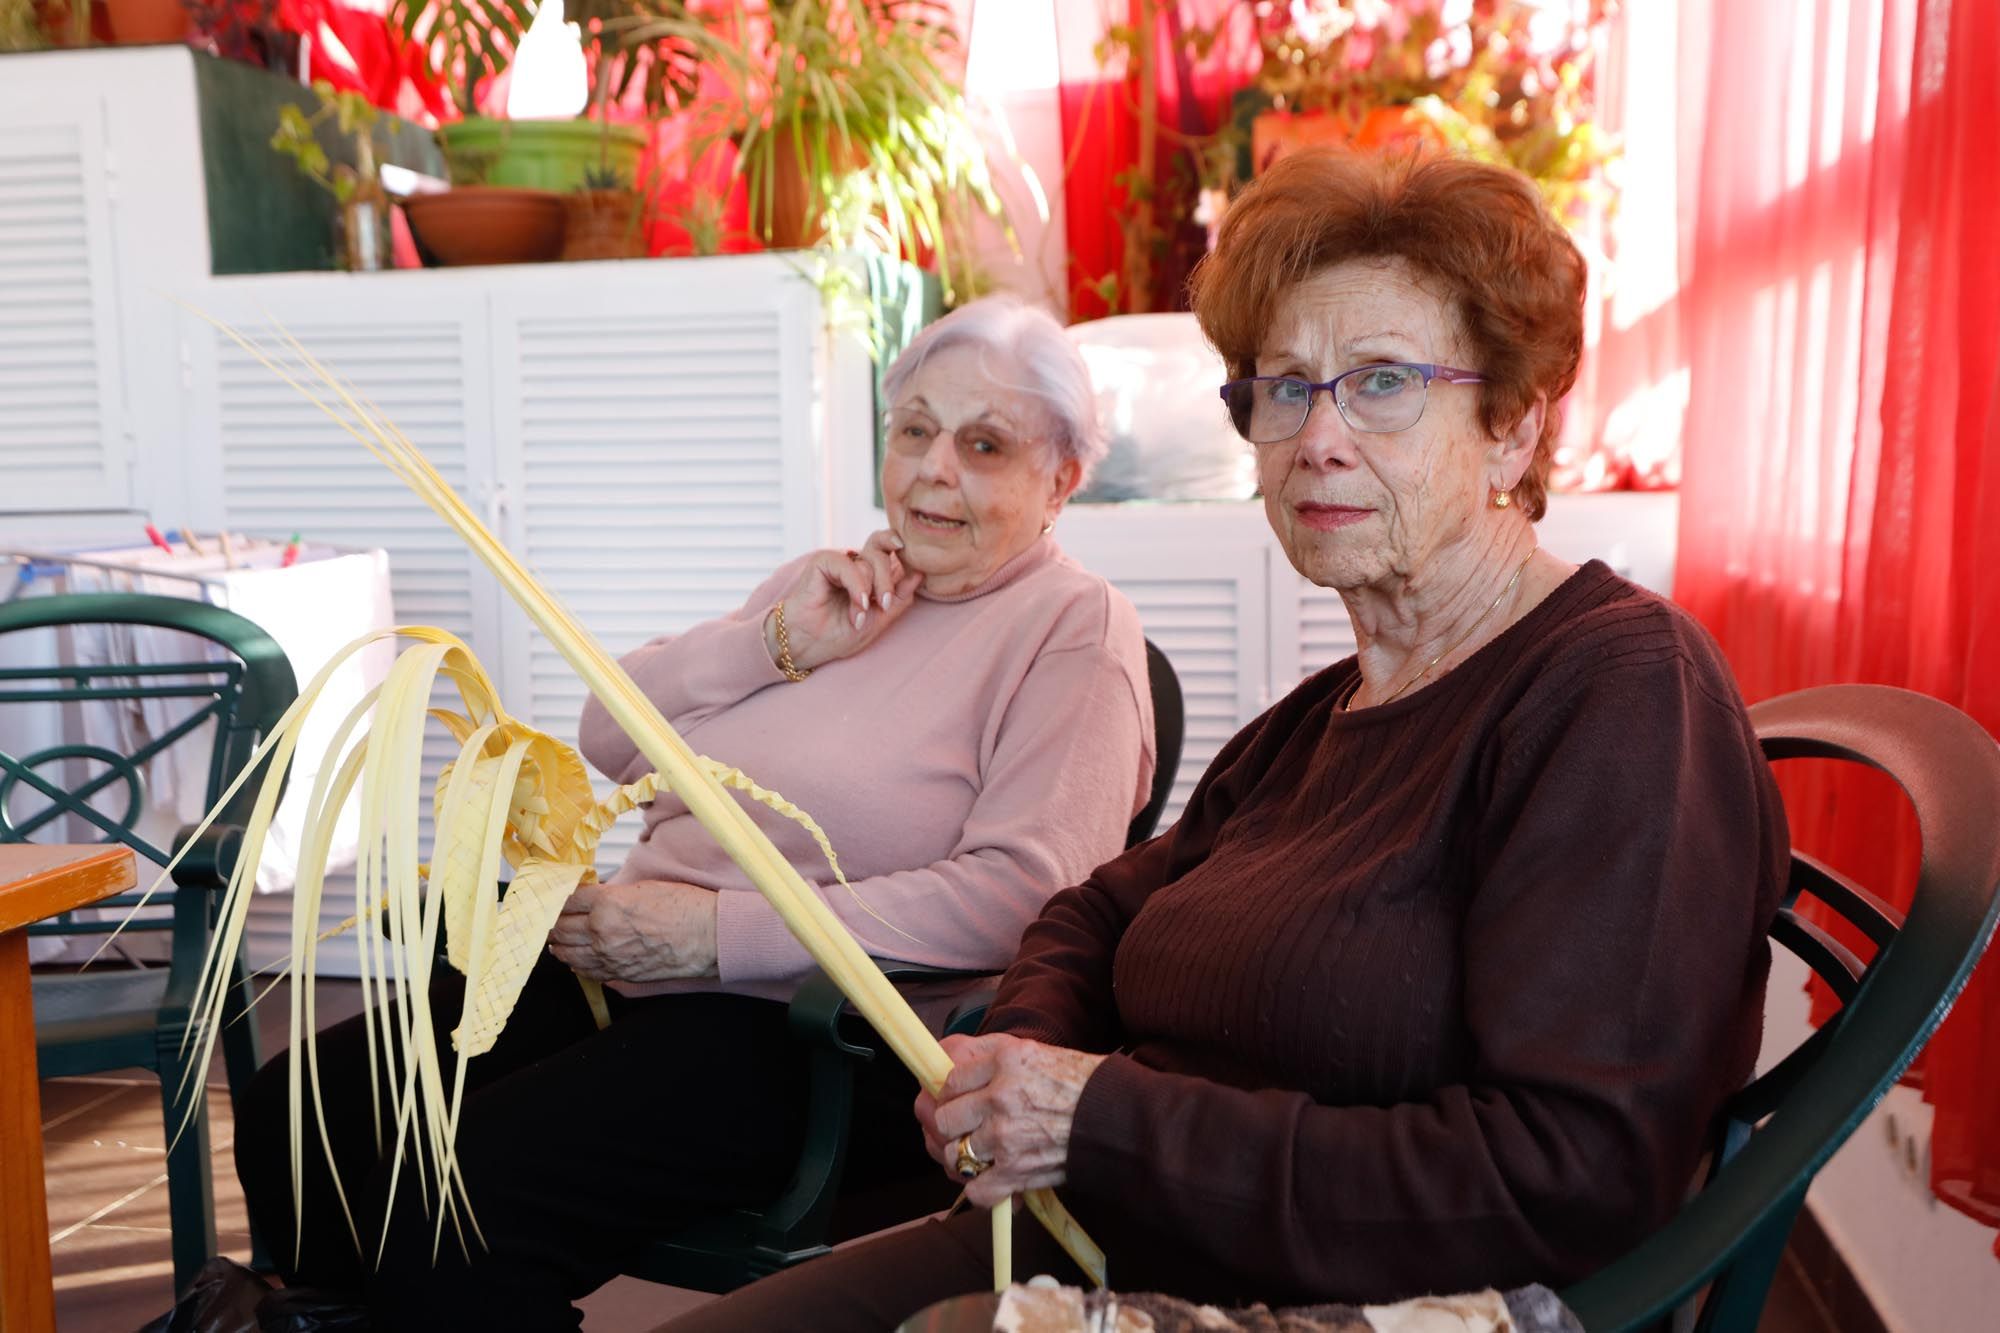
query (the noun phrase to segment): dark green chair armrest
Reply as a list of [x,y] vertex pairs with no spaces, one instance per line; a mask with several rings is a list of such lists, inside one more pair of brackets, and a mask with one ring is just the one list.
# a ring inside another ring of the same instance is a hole
[[861,1059],[873,1059],[874,1050],[845,1041],[838,1032],[843,1015],[854,1012],[834,981],[823,971],[815,969],[798,987],[788,1005],[788,1030],[795,1040],[826,1045]]
[[996,993],[1002,973],[973,970],[946,969],[899,962],[882,966],[885,976],[896,982],[943,982],[959,980],[983,983],[970,986],[960,995],[944,1026],[944,1035],[971,1035],[977,1032]]
[[[863,1059],[873,1059],[874,1051],[845,1040],[838,1031],[843,1017],[858,1015],[828,975],[817,969],[795,991],[788,1008],[788,1027],[796,1039],[820,1042]],[[949,1014],[944,1035],[975,1033],[994,995],[1001,973],[940,968],[910,963],[892,962],[880,965],[884,975],[894,983],[918,982],[985,981],[984,985],[971,987]]]
[[180,862],[175,866],[172,877],[177,888],[220,891],[227,887],[243,848],[245,829],[237,824],[216,823],[211,825],[190,841],[193,825],[183,826],[176,835],[175,846],[184,848]]
[[[845,1165],[853,1113],[855,1061],[875,1059],[876,1052],[854,1028],[860,1017],[826,973],[816,969],[798,987],[788,1005],[788,1033],[808,1049],[811,1066],[807,1138],[791,1178],[780,1197],[759,1211],[746,1211],[653,1244],[636,1268],[640,1277],[719,1292],[826,1251],[828,1229]],[[997,986],[997,974],[890,963],[882,969],[896,983],[987,979]],[[975,1028],[989,996],[982,995],[969,1014]],[[966,1021],[963,1002],[953,1014],[954,1024]],[[842,1032],[845,1021],[855,1040]]]
[[[173,872],[173,941],[169,980],[159,1013],[163,1025],[172,1026],[190,1022],[198,981],[222,902],[222,896],[242,852],[245,830],[239,825],[217,823],[190,839],[194,825],[184,826],[176,834],[175,845],[186,850]],[[242,967],[242,952],[239,944],[237,967]],[[241,1059],[254,1065],[254,1057],[244,1055]],[[232,1073],[232,1097],[238,1091]],[[241,1003],[245,996],[230,1003]]]

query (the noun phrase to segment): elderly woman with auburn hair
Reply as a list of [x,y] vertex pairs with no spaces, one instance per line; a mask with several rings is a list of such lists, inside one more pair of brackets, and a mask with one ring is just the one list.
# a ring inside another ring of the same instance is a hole
[[[1752,1071],[1787,841],[1779,799],[1729,672],[1709,637],[1679,610],[1593,562],[1578,569],[1536,545],[1559,401],[1575,379],[1582,341],[1583,262],[1523,176],[1473,161],[1298,154],[1279,163],[1235,204],[1194,286],[1194,309],[1232,374],[1220,396],[1256,457],[1268,519],[1297,570],[1344,598],[1359,651],[1309,679],[1227,744],[1174,827],[1053,898],[1026,935],[980,1036],[947,1040],[956,1067],[942,1095],[916,1104],[933,1157],[971,1170],[974,1203],[1054,1185],[1105,1251],[1113,1285],[1220,1303],[1383,1302],[1430,1292],[1571,1281],[1612,1259],[1663,1221],[1685,1194],[1713,1114]],[[672,1329],[876,1329],[988,1280],[987,1219],[963,1215],[884,1237],[767,1280],[672,1323]],[[1016,1232],[1016,1270],[1077,1275],[1031,1220]]]

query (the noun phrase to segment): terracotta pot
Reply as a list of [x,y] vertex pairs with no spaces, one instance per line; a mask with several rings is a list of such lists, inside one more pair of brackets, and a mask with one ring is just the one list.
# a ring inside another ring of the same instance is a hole
[[562,257],[564,261],[637,258],[647,255],[647,238],[641,222],[644,201],[637,193],[627,190],[580,190],[566,196],[567,219],[566,236]]
[[190,25],[190,14],[179,0],[104,0],[111,31],[116,42],[123,45],[139,45],[177,43],[185,41]]
[[562,254],[566,221],[564,197],[552,192],[507,187],[465,186],[440,193],[412,196],[402,202],[417,241],[441,263],[454,266],[552,261]]
[[1275,111],[1259,114],[1252,123],[1252,161],[1258,174],[1287,152],[1309,147],[1341,146],[1363,151],[1419,145],[1444,145],[1444,141],[1430,121],[1409,106],[1374,107],[1356,125],[1337,112],[1296,113]]
[[[825,232],[820,219],[809,215],[812,200],[809,185],[798,164],[791,131],[787,126],[771,136],[771,170],[768,180],[771,197],[770,228],[763,241],[772,249],[808,248],[819,242]],[[851,145],[842,156],[841,166],[850,172],[859,170],[866,164],[866,156],[857,146]],[[761,207],[751,221],[753,228],[762,231],[764,220]]]

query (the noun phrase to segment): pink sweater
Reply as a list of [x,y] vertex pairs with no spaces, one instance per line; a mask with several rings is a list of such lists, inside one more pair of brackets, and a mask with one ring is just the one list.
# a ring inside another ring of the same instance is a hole
[[[1144,802],[1154,768],[1153,724],[1141,628],[1129,601],[1043,538],[971,594],[941,599],[919,591],[915,605],[863,653],[818,667],[806,682],[787,683],[764,647],[763,618],[798,577],[804,558],[782,566],[731,615],[646,644],[622,659],[625,667],[694,750],[739,769],[808,812],[825,829],[854,892],[842,891],[806,830],[741,796],[752,817],[873,956],[945,967],[999,971],[1013,959],[1023,931],[1049,897],[1121,851],[1128,820]],[[646,809],[644,835],[612,880],[673,879],[718,890],[718,981],[620,985],[630,995],[702,988],[780,997],[812,964],[773,910],[675,797],[664,794]],[[594,767],[621,784],[642,776],[650,767],[594,698],[580,720],[580,748]]]

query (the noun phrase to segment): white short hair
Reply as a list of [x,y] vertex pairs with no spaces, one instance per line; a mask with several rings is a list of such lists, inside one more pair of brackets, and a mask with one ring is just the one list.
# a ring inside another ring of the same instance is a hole
[[954,347],[969,346],[980,351],[989,376],[1001,387],[1031,396],[1045,408],[1054,423],[1057,457],[1077,461],[1084,481],[1108,448],[1098,422],[1095,391],[1087,366],[1063,327],[1048,312],[1012,294],[998,293],[970,302],[922,329],[882,377],[885,397],[894,403],[929,356]]

